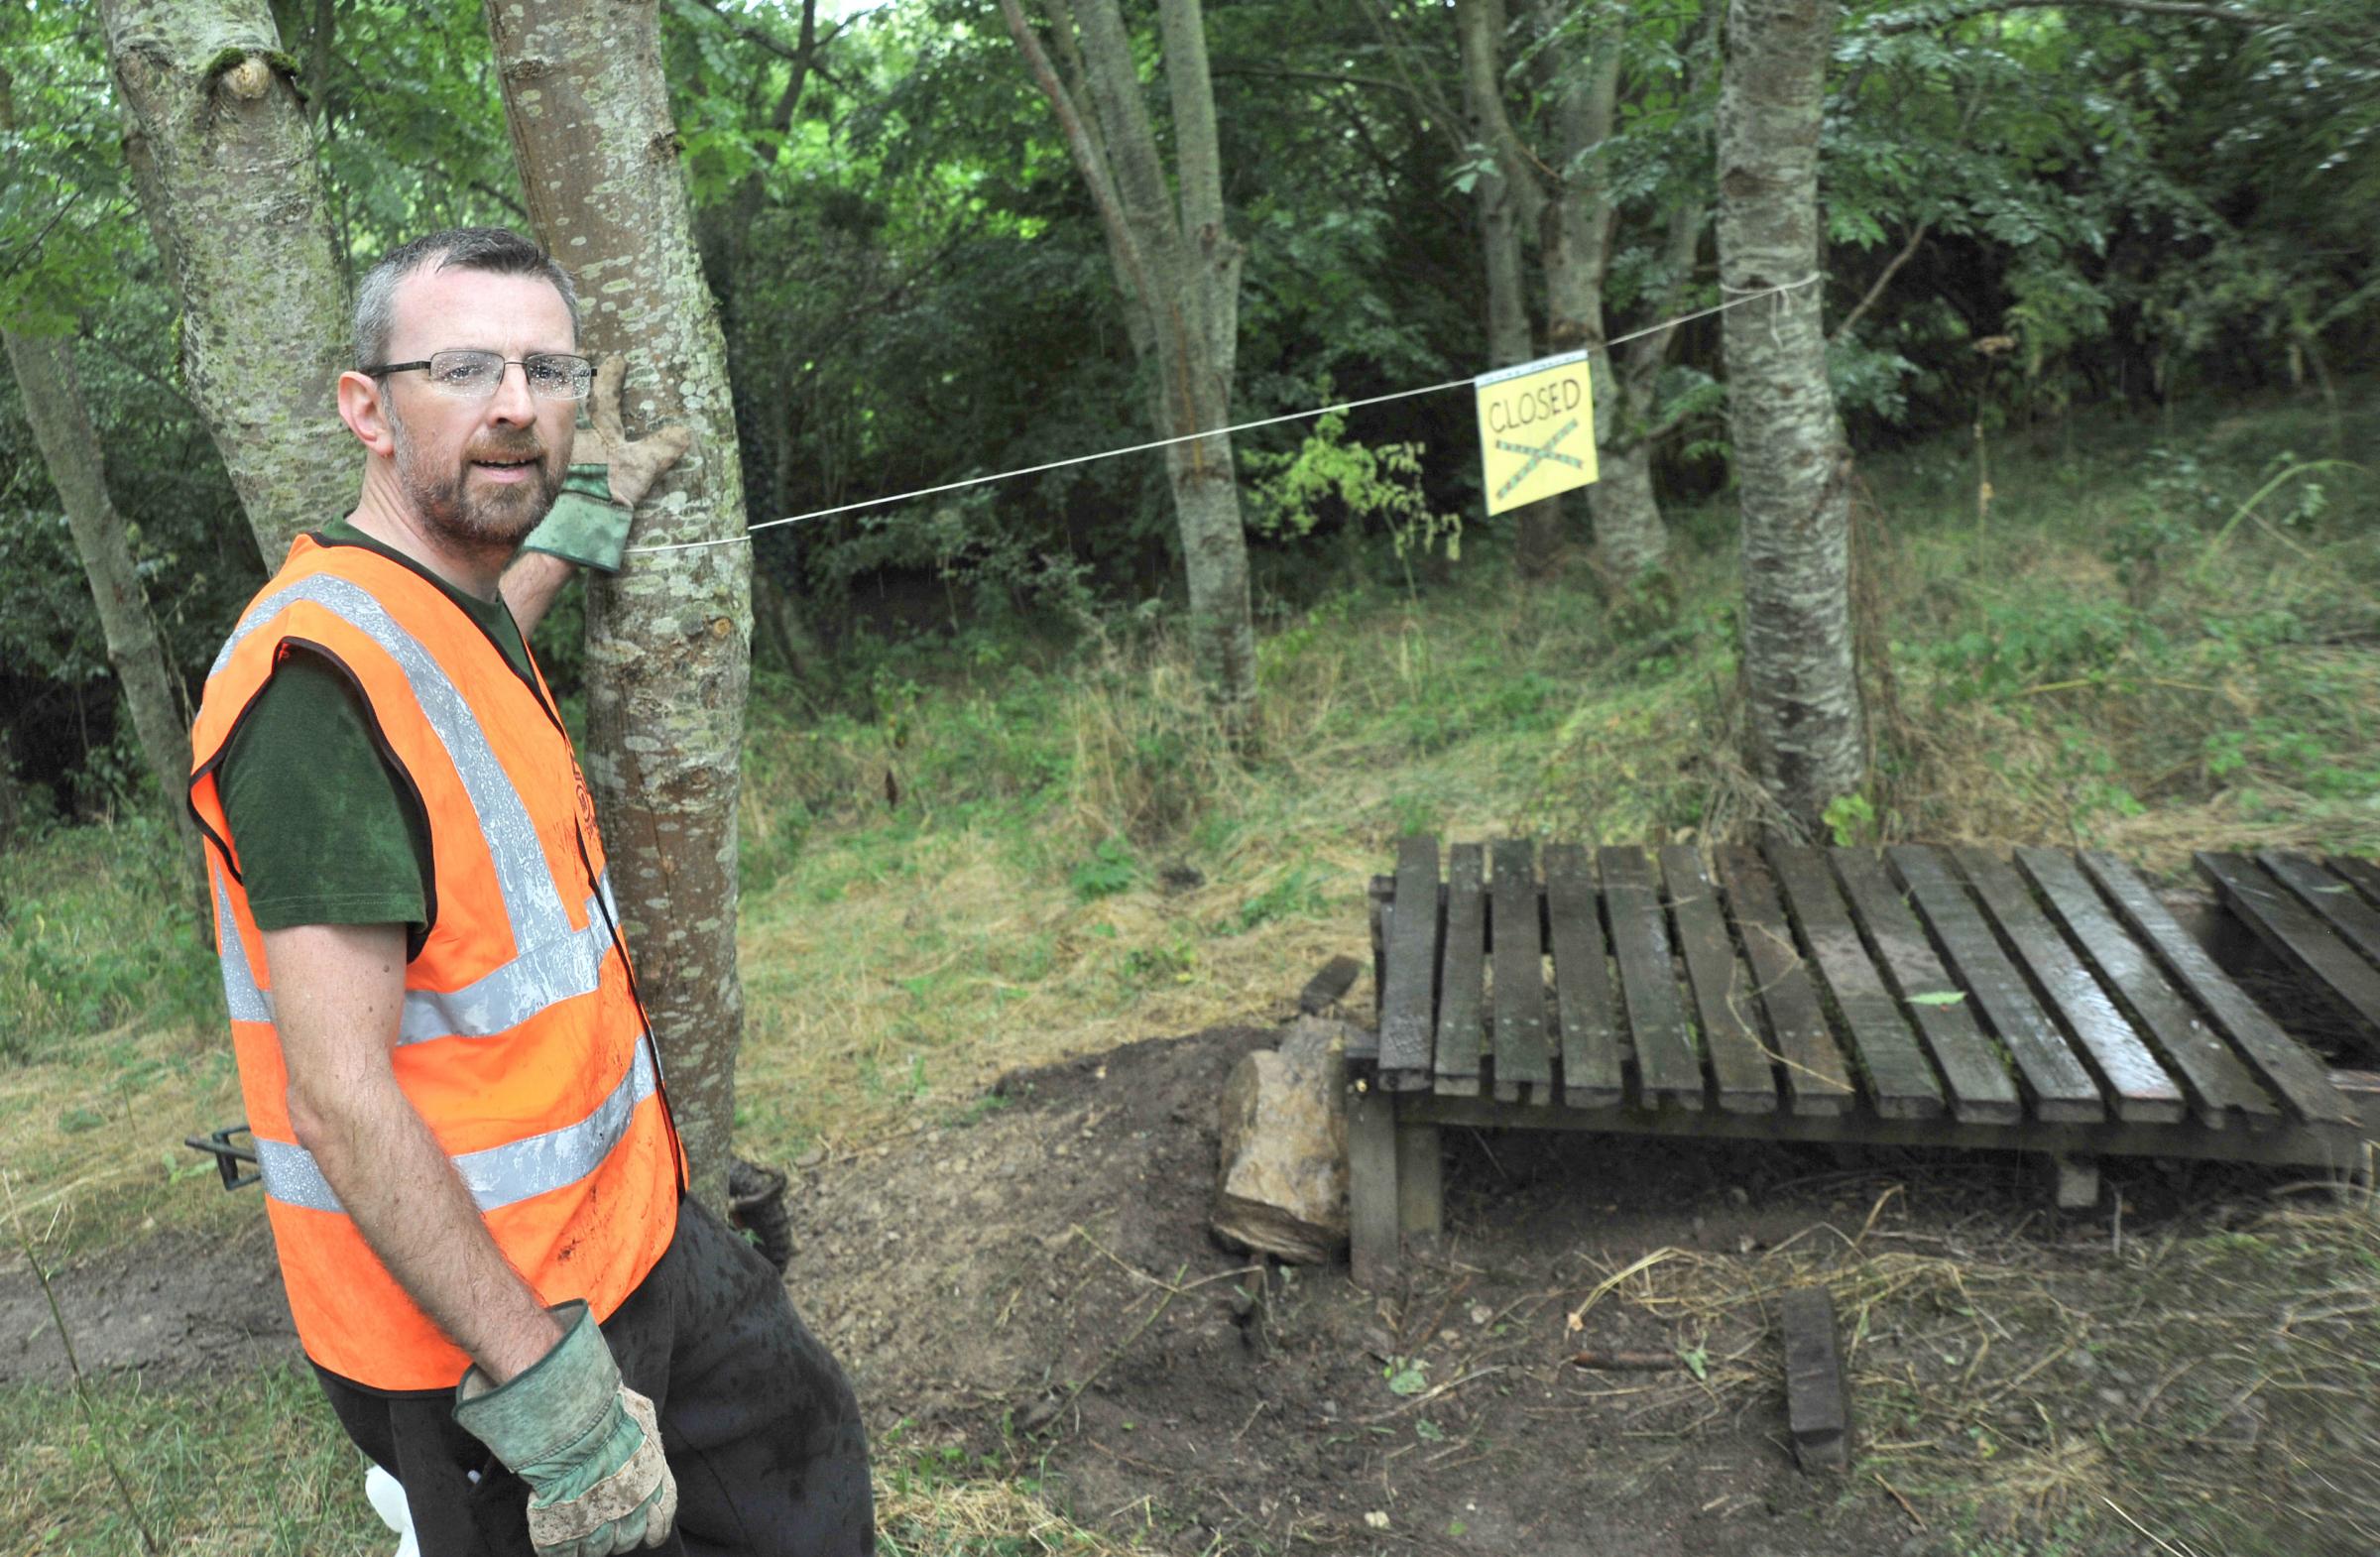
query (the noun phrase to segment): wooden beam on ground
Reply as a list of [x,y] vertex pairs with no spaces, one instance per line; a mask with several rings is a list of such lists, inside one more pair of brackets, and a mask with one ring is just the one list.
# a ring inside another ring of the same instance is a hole
[[1823,1285],[1786,1290],[1779,1299],[1779,1326],[1785,1353],[1788,1419],[1797,1460],[1803,1470],[1837,1472],[1847,1468],[1849,1457],[1849,1423],[1847,1393],[1831,1295]]

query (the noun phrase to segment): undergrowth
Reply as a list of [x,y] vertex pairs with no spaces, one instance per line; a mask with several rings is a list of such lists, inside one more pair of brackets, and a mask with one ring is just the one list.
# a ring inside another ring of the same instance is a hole
[[[1401,835],[1565,837],[1593,843],[1722,841],[1773,819],[1741,757],[1731,511],[1676,511],[1667,599],[1649,611],[1605,600],[1587,575],[1520,590],[1489,530],[1417,586],[1397,567],[1265,614],[1253,730],[1238,745],[1203,712],[1185,649],[1151,612],[1124,613],[1061,647],[969,634],[874,654],[838,687],[756,677],[741,788],[742,970],[749,1018],[739,1076],[740,1148],[768,1161],[977,1115],[992,1076],[1145,1036],[1274,1016],[1326,956],[1367,953],[1366,887]],[[2328,445],[2323,415],[2288,405],[2244,412],[2206,407],[2154,427],[2107,417],[2010,438],[1993,452],[1994,491],[1980,505],[1968,448],[1943,442],[1868,461],[1859,568],[1874,662],[1873,779],[1829,811],[1835,842],[1928,839],[2073,842],[2116,850],[2170,876],[2200,847],[2289,847],[2380,854],[2380,489],[2362,473],[2274,453]],[[250,1199],[221,1196],[178,1137],[236,1119],[239,1101],[218,1031],[209,949],[159,824],[135,819],[38,836],[0,856],[0,1140],[23,1211],[68,1256],[165,1224],[205,1228],[255,1213]],[[57,1399],[0,1391],[0,1431],[21,1446],[0,1476],[0,1522],[99,1531],[87,1475]],[[1984,1424],[2005,1447],[1992,1463],[1883,1468],[1905,1496],[1943,1509],[2019,1462],[2079,1486],[2098,1438]],[[1060,1524],[1042,1545],[989,1544],[933,1522],[968,1497],[1001,1496],[968,1474],[930,1467],[909,1484],[958,1490],[892,1533],[897,1551],[1082,1550]],[[148,1444],[186,1403],[115,1379],[126,1442]],[[358,1478],[324,1474],[269,1517],[350,1516]],[[2368,392],[2345,412],[2344,447],[2380,447],[2380,398]],[[228,1484],[181,1473],[193,1506],[244,1507]],[[230,1394],[259,1423],[283,1385],[248,1379]],[[249,1550],[283,1539],[248,1509]],[[2249,1274],[2285,1285],[2288,1266],[2273,1259]]]

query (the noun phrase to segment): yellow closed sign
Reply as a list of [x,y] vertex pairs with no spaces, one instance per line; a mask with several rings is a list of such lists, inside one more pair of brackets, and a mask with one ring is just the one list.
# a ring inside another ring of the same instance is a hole
[[1488,515],[1499,514],[1594,482],[1598,476],[1588,353],[1578,351],[1497,370],[1475,379]]

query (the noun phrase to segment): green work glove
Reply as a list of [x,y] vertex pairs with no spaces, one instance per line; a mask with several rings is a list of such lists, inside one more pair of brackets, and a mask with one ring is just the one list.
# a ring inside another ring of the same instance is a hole
[[456,1420],[532,1488],[528,1516],[531,1538],[539,1557],[607,1557],[663,1541],[673,1521],[677,1500],[674,1481],[664,1459],[651,1400],[624,1385],[601,1332],[583,1301],[552,1308],[564,1336],[542,1359],[505,1384],[496,1385],[474,1366],[457,1388]]
[[634,508],[610,496],[608,467],[600,464],[573,464],[551,510],[522,542],[523,549],[542,551],[611,575],[620,571]]

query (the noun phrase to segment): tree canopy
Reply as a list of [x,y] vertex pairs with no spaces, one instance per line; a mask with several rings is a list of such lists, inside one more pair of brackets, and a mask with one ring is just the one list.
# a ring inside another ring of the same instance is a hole
[[[2295,385],[2321,396],[2380,332],[2380,29],[2354,0],[2222,4],[1848,4],[1829,61],[1820,186],[1832,375],[1855,446],[2115,403],[2150,414],[2179,393]],[[743,0],[664,0],[664,60],[705,269],[723,323],[753,522],[1140,442],[1153,364],[1136,358],[1094,206],[992,0],[907,0],[868,11]],[[1488,154],[1461,113],[1453,7],[1396,0],[1206,6],[1226,225],[1245,250],[1232,415],[1250,419],[1470,375],[1486,365],[1481,262],[1467,197]],[[6,7],[13,173],[0,196],[0,310],[14,327],[77,338],[85,391],[173,658],[193,676],[262,565],[181,376],[179,305],[142,210],[95,9],[19,2]],[[1180,569],[1162,460],[1137,455],[765,532],[755,539],[762,663],[799,671],[891,633],[1053,630],[1178,592]],[[406,236],[457,221],[526,225],[479,5],[280,2],[281,64],[310,116],[336,252],[351,271]],[[13,385],[0,388],[0,677],[15,764],[69,808],[104,806],[114,729],[102,643]],[[1607,308],[1613,330],[1656,322],[1657,299],[1692,308],[1718,301],[1710,143],[1715,83],[1688,67],[1704,6],[1628,4],[1611,135],[1588,150],[1615,204]],[[1294,603],[1347,571],[1402,579],[1378,514],[1478,515],[1469,403],[1442,395],[1237,439],[1243,475],[1411,445],[1410,465],[1374,462],[1369,505],[1318,481],[1246,483],[1257,601]],[[1680,330],[1652,413],[1655,483],[1674,499],[1711,495],[1730,480],[1718,320]],[[1510,8],[1502,79],[1523,154],[1554,170],[1552,51],[1588,69],[1602,5]],[[1505,530],[1466,517],[1460,566],[1492,565]],[[1160,55],[1154,7],[1127,7],[1145,80]],[[1698,213],[1691,263],[1676,276],[1663,240],[1678,210]],[[1172,136],[1163,91],[1146,94],[1161,145]]]

